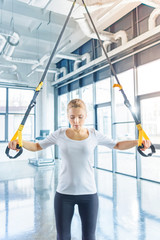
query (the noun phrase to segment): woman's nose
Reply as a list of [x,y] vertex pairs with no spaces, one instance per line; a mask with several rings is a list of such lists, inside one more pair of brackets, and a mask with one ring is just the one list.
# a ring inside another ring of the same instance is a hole
[[75,123],[79,122],[79,118],[77,116],[74,120]]

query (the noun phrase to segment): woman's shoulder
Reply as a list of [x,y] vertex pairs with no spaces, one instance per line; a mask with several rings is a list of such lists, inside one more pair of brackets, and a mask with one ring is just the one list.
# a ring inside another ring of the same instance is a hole
[[103,134],[94,128],[89,128],[89,130],[92,136],[94,136],[98,139],[102,137],[103,135]]
[[57,136],[61,135],[62,134],[66,131],[67,128],[58,128],[58,129],[52,132],[51,134]]
[[91,127],[90,127],[87,129],[91,132],[94,132],[95,130],[95,128]]
[[91,127],[89,128],[88,129],[89,133],[92,133],[90,134],[95,135],[96,132],[95,128]]

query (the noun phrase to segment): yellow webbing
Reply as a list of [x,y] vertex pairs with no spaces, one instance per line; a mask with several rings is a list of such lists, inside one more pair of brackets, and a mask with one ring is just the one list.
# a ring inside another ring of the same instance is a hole
[[142,124],[137,124],[139,125],[136,125],[139,132],[138,142],[138,146],[141,146],[142,144],[142,140],[144,137],[145,140],[149,140],[149,138],[145,132],[144,131],[141,125]]
[[119,87],[120,89],[124,88],[119,84],[114,84],[113,87]]
[[18,137],[18,143],[21,148],[22,146],[22,131],[24,127],[24,125],[20,125],[18,129],[14,135],[11,140],[12,141],[16,140]]
[[43,84],[43,82],[40,82],[36,89],[36,91],[40,91],[41,88]]

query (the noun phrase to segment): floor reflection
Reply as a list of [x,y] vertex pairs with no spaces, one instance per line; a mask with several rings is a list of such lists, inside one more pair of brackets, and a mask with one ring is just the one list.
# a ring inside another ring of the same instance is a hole
[[[57,161],[55,166],[41,167],[33,167],[26,161],[8,163],[0,163],[0,240],[56,240],[56,235],[54,213],[54,195],[57,184],[59,163]],[[95,170],[96,179],[99,196],[99,211],[96,235],[98,240],[160,240],[160,210],[159,206],[160,198],[160,184],[146,181],[142,181],[129,177],[100,170]],[[72,233],[72,240],[81,240],[81,234],[80,219],[78,213],[77,207],[76,207],[71,229]]]

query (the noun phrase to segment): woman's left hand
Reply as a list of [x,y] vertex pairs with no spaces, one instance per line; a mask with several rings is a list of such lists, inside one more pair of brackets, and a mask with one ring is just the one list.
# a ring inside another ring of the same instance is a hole
[[144,151],[150,147],[151,145],[151,141],[149,140],[143,140],[142,144],[143,144],[144,147],[140,150]]

